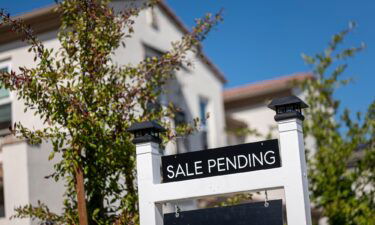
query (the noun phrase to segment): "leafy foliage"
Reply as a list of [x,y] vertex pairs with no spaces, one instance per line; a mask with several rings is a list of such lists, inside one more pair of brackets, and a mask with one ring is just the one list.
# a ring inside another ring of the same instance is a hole
[[323,215],[327,217],[330,224],[334,225],[375,224],[375,124],[375,101],[373,101],[364,117],[357,113],[357,118],[353,119],[348,109],[341,113],[339,109],[340,101],[335,99],[334,95],[337,88],[350,82],[348,79],[341,79],[341,76],[347,67],[346,60],[362,50],[365,46],[343,49],[339,46],[356,25],[352,23],[349,28],[333,36],[328,48],[312,57],[304,55],[305,61],[312,66],[315,78],[304,81],[301,87],[306,93],[306,100],[309,106],[306,113],[308,119],[304,125],[305,136],[311,136],[315,138],[314,149],[310,149],[312,157],[309,161],[310,189],[312,193],[312,199],[318,208],[322,209]]
[[[32,130],[19,123],[15,124],[13,132],[19,137],[27,139],[31,144],[37,144],[43,141],[51,141],[54,147],[49,159],[53,159],[56,153],[62,158],[54,167],[55,172],[49,177],[67,184],[64,202],[64,211],[62,215],[56,215],[50,212],[44,204],[40,203],[36,206],[25,206],[17,209],[16,218],[29,217],[43,221],[47,220],[59,224],[78,224],[77,201],[77,173],[82,170],[84,177],[84,185],[90,224],[138,224],[137,189],[135,181],[135,151],[130,134],[125,131],[133,122],[155,119],[159,121],[167,117],[173,117],[175,108],[171,105],[148,111],[148,105],[157,102],[157,97],[162,93],[161,88],[169,79],[173,79],[173,74],[186,60],[189,51],[199,49],[199,43],[220,19],[220,15],[210,15],[198,20],[196,27],[179,41],[172,43],[171,49],[161,57],[148,58],[137,65],[118,66],[112,60],[112,55],[126,38],[131,38],[135,18],[144,7],[154,7],[157,1],[149,1],[140,6],[129,6],[124,11],[117,13],[110,6],[110,0],[58,0],[56,9],[61,17],[61,25],[58,36],[61,47],[57,49],[47,48],[35,35],[30,27],[20,20],[14,20],[3,9],[0,13],[0,17],[3,25],[10,26],[13,32],[18,32],[30,46],[29,52],[34,53],[35,68],[20,67],[19,72],[1,73],[0,80],[5,88],[16,92],[19,98],[24,101],[27,110],[32,110],[44,121],[45,127],[39,130]],[[165,138],[167,142],[175,135],[171,124],[163,120],[168,132]],[[185,126],[185,130],[192,130],[191,126]]]

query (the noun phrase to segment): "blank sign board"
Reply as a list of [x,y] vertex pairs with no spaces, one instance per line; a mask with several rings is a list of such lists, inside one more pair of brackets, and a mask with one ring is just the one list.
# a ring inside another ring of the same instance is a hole
[[269,202],[269,206],[265,208],[264,202],[251,203],[232,206],[212,208],[180,212],[178,218],[175,213],[169,213],[164,215],[164,225],[283,225],[282,206],[282,200],[273,200]]

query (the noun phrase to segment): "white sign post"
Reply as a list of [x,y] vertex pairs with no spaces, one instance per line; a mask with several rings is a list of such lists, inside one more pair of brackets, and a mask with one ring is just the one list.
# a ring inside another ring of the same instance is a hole
[[296,96],[290,96],[272,101],[269,107],[277,112],[275,119],[278,123],[279,139],[282,163],[281,167],[263,170],[209,177],[204,178],[165,183],[161,183],[161,156],[159,148],[159,142],[158,133],[164,129],[154,122],[147,122],[133,125],[129,130],[135,134],[134,144],[136,144],[137,164],[137,176],[139,196],[140,225],[163,225],[163,217],[162,204],[175,201],[251,191],[257,191],[277,189],[283,188],[285,190],[286,208],[288,225],[311,225],[311,217],[309,196],[302,125],[303,117],[300,109],[308,106]]

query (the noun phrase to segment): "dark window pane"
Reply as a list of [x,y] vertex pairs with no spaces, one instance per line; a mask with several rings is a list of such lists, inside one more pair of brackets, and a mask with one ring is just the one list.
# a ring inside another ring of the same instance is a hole
[[[182,153],[190,151],[190,147],[189,138],[188,136],[180,136],[182,137],[177,137],[176,143],[177,145],[177,153]],[[175,126],[180,126],[186,124],[187,122],[186,114],[182,111],[177,111],[179,112],[176,112],[174,120],[175,124]]]
[[[1,87],[0,90],[0,99],[4,98],[9,97],[9,91],[6,89]],[[0,72],[6,72],[8,71],[8,67],[2,67],[4,68],[0,68]]]
[[207,110],[207,101],[202,99],[200,101],[200,119],[203,126],[207,125],[206,124]]
[[3,168],[1,163],[0,166],[0,217],[5,217],[5,213],[4,200],[4,190],[3,186],[4,188],[3,181]]
[[10,104],[0,105],[0,130],[7,129],[10,127],[11,123],[11,104],[9,103]]
[[158,30],[159,29],[158,20],[156,13],[154,8],[151,8],[151,25],[154,29]]
[[199,105],[200,109],[201,130],[200,134],[201,136],[201,140],[203,149],[207,149],[208,147],[208,135],[207,118],[207,109],[208,101],[204,99],[200,99]]
[[203,149],[208,149],[208,136],[207,131],[202,131],[201,134],[202,141],[202,145]]
[[159,59],[164,54],[163,52],[157,49],[147,45],[144,45],[145,57],[146,58],[158,57]]
[[184,112],[180,111],[179,111],[175,113],[175,118],[174,118],[176,126],[181,125],[186,123],[186,116]]

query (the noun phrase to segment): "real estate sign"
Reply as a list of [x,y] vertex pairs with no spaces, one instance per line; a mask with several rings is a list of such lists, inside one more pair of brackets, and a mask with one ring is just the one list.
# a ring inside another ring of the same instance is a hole
[[163,205],[167,203],[177,206],[179,201],[184,200],[227,195],[248,192],[255,192],[279,189],[284,189],[287,225],[312,225],[305,155],[303,132],[303,116],[300,108],[307,108],[306,104],[296,96],[291,96],[271,101],[269,107],[277,112],[275,118],[278,125],[278,140],[267,140],[258,142],[167,156],[162,156],[159,144],[160,140],[158,133],[163,131],[160,126],[153,123],[145,123],[135,126],[130,130],[135,134],[137,147],[137,177],[139,197],[140,225],[204,225],[208,224],[219,225],[229,224],[234,225],[282,225],[282,205],[281,200],[264,200],[270,203],[268,206],[262,202],[218,208],[204,209],[171,213],[165,213]]
[[216,176],[261,170],[276,168],[281,166],[280,154],[278,144],[278,139],[264,141],[244,144],[219,148],[174,155],[166,156],[162,156],[162,175],[164,183],[169,182]]

